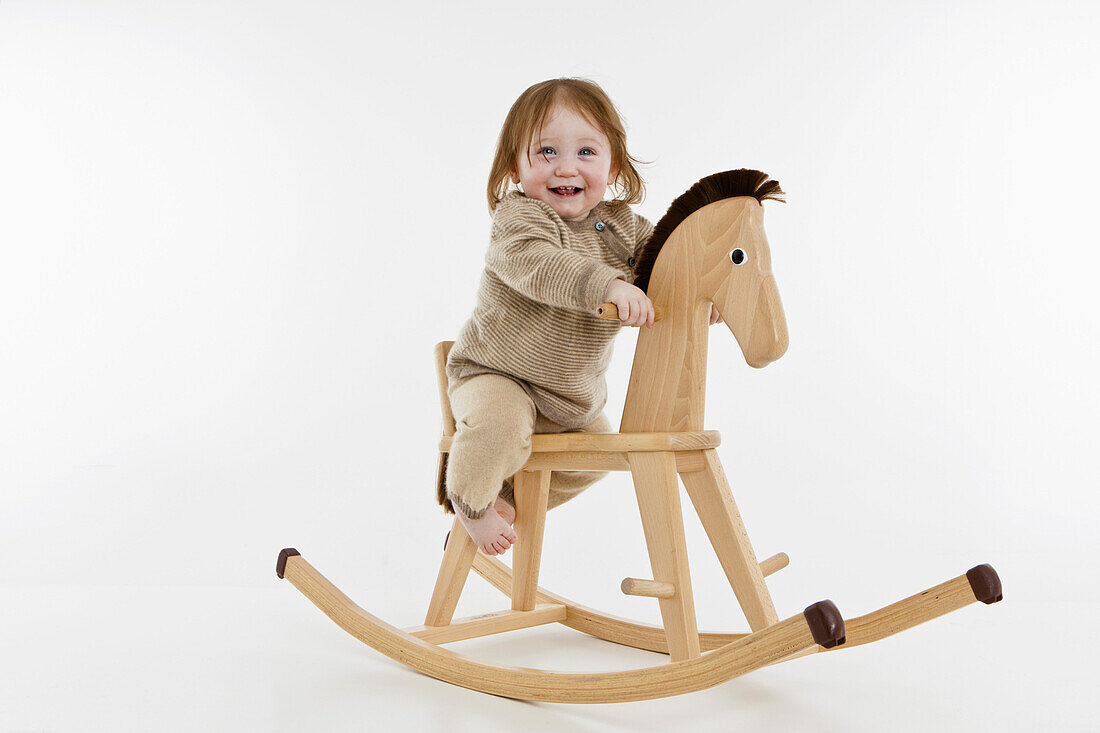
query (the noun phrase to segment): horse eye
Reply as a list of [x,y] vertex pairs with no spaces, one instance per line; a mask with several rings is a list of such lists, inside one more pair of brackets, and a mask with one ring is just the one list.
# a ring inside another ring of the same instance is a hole
[[743,265],[747,257],[744,251],[740,248],[736,248],[729,253],[729,256],[732,262],[736,265]]

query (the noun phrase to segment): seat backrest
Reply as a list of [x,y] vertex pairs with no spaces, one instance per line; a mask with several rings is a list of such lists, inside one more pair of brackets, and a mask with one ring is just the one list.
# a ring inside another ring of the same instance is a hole
[[448,395],[448,378],[446,374],[446,362],[454,341],[443,341],[436,344],[434,351],[438,386],[440,398],[440,404],[442,416],[442,430],[444,436],[453,436],[456,431],[455,422]]

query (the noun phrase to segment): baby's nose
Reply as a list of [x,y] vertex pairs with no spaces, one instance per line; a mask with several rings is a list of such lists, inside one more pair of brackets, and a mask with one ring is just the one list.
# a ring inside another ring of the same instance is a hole
[[577,170],[576,162],[570,159],[563,159],[558,161],[557,171],[559,175],[568,174],[575,174]]

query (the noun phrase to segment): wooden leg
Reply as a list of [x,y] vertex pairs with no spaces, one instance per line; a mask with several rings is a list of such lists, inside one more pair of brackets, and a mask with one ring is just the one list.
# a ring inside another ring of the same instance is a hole
[[515,528],[517,540],[513,547],[513,567],[512,610],[529,611],[534,609],[537,590],[551,473],[548,469],[533,472],[521,471],[513,477],[513,484],[516,513]]
[[628,458],[635,487],[654,580],[674,584],[676,593],[672,598],[658,599],[672,662],[700,657],[700,647],[679,498],[679,485],[677,480],[675,454],[670,452],[629,453]]
[[445,626],[450,624],[463,588],[476,554],[478,548],[456,516],[452,526],[425,621],[426,626]]
[[743,522],[734,502],[732,494],[716,451],[710,449],[703,451],[706,467],[701,471],[680,474],[689,496],[751,628],[755,632],[778,622],[776,611]]

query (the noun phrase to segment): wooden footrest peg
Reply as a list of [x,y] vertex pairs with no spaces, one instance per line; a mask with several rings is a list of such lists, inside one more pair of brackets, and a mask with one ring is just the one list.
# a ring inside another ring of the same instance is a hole
[[621,582],[621,591],[627,595],[670,599],[676,596],[675,584],[651,580],[631,578],[627,577]]
[[789,557],[784,553],[778,553],[760,562],[759,565],[763,576],[766,577],[788,566],[789,562]]
[[[675,596],[675,586],[669,583],[645,579],[629,578],[623,580],[621,586],[622,592],[627,595],[668,599]],[[762,575],[766,577],[789,565],[789,557],[784,553],[778,553],[759,563]]]

